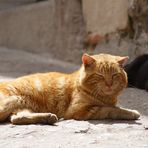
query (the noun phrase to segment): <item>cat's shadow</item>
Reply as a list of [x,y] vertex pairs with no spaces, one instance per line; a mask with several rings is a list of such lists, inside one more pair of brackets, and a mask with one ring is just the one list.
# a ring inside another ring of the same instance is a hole
[[131,125],[132,124],[141,125],[143,124],[137,121],[141,121],[139,120],[88,120],[89,123],[92,124],[96,125],[101,124],[107,124],[111,125],[116,124],[130,124]]
[[[86,122],[90,122],[88,123],[96,125],[101,124],[106,124],[110,125],[117,124],[127,124],[132,125],[133,124],[137,125],[141,125],[143,124],[139,121],[142,121],[140,119],[134,120],[117,120],[109,119],[106,119],[102,120],[86,120]],[[11,124],[10,121],[7,121],[0,123],[0,125],[7,125]],[[60,119],[57,123],[65,121],[69,121],[68,120]],[[34,124],[37,125],[43,125],[41,126],[50,125],[48,124]],[[52,126],[59,126],[57,124],[53,124]],[[80,122],[82,121],[77,121]],[[28,125],[27,123],[26,125]],[[32,125],[34,125],[33,123]],[[14,126],[16,126],[15,124]],[[21,126],[20,124],[19,126]]]

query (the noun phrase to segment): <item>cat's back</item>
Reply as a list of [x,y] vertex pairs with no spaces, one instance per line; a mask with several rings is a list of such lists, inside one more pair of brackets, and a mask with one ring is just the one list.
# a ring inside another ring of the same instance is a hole
[[44,89],[51,87],[55,87],[55,88],[59,86],[60,85],[64,87],[67,83],[67,81],[71,81],[71,74],[62,73],[56,72],[51,72],[47,73],[38,73],[26,76],[25,76],[18,78],[10,83],[14,84],[12,85],[20,85],[18,86],[28,85],[29,88],[29,85],[37,89],[37,90]]
[[61,90],[66,87],[66,88],[69,87],[70,89],[70,85],[74,85],[72,84],[74,80],[72,79],[74,78],[73,74],[68,74],[56,72],[50,72],[48,73],[38,73],[25,76],[20,77],[11,81],[5,82],[0,83],[0,91],[4,91],[5,90],[7,92],[14,91],[14,89],[16,93],[30,94],[35,93],[35,94],[39,93],[43,93],[49,91],[49,88],[53,92],[57,90]]

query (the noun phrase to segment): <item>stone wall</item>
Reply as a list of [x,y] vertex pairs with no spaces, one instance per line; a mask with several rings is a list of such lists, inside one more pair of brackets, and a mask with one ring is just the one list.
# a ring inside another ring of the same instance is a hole
[[[148,36],[147,37],[148,29],[147,25],[148,19],[148,2],[145,0],[107,0],[109,1],[100,0],[52,0],[35,3],[35,0],[23,0],[23,2],[29,2],[28,5],[22,5],[18,7],[14,7],[10,9],[0,9],[0,46],[4,46],[12,49],[25,50],[39,54],[49,53],[51,55],[56,58],[77,63],[80,63],[80,57],[83,52],[87,52],[92,54],[97,53],[103,52],[108,53],[119,55],[128,55],[133,58],[142,53],[147,53],[147,49],[148,43],[147,44]],[[1,2],[4,0],[0,0],[0,4]],[[19,0],[12,0],[17,1]]]
[[[92,3],[93,2],[89,0],[85,0],[82,2],[86,3],[84,6],[83,11],[86,23],[87,32],[91,32],[92,36],[89,35],[91,39],[92,40],[86,40],[90,42],[87,43],[88,47],[88,52],[92,53],[92,54],[101,52],[114,54],[117,55],[128,55],[132,61],[135,57],[144,53],[148,53],[148,25],[147,27],[148,21],[148,1],[146,0],[118,0],[120,1],[113,0],[109,1],[97,0]],[[100,41],[98,37],[98,42],[94,44],[93,39],[95,39],[96,34],[100,35],[104,35],[102,36]]]
[[82,0],[83,2],[82,7],[83,5],[83,11],[84,17],[86,24],[87,31],[91,32],[95,32],[99,34],[100,35],[104,35],[108,33],[114,32],[118,30],[126,28],[126,27],[128,23],[128,16],[127,12],[129,4],[128,0],[105,0],[107,1],[101,0]]
[[[81,4],[79,0],[49,0],[51,1],[46,1],[24,5],[17,7],[12,7],[11,9],[7,9],[0,11],[0,46],[4,46],[12,49],[13,48],[21,50],[26,50],[30,52],[34,52],[39,54],[43,54],[48,52],[54,56],[54,57],[69,61],[71,60],[78,63],[78,61],[75,61],[76,57],[80,56],[83,46],[83,38],[84,30],[83,26],[84,26],[82,15]],[[48,54],[47,57],[48,59]]]

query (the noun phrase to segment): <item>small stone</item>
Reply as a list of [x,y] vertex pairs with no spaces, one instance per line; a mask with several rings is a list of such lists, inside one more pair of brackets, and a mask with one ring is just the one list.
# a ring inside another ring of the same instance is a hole
[[148,130],[148,125],[144,126],[144,129],[147,130]]

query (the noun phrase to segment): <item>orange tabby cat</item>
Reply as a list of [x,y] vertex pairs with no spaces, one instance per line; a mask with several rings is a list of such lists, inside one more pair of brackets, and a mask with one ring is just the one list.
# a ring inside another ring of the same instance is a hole
[[124,109],[116,106],[117,101],[117,97],[122,90],[126,87],[127,83],[127,78],[126,74],[122,68],[122,66],[129,57],[124,57],[114,56],[107,54],[103,54],[95,55],[91,56],[85,53],[82,57],[83,64],[79,70],[71,74],[65,74],[53,72],[40,74],[42,73],[21,77],[9,82],[0,83],[0,122],[4,121],[8,118],[14,124],[31,124],[35,123],[52,124],[56,122],[58,118],[71,119],[83,120],[100,119],[127,119],[131,120],[139,118],[140,114],[135,110]]

